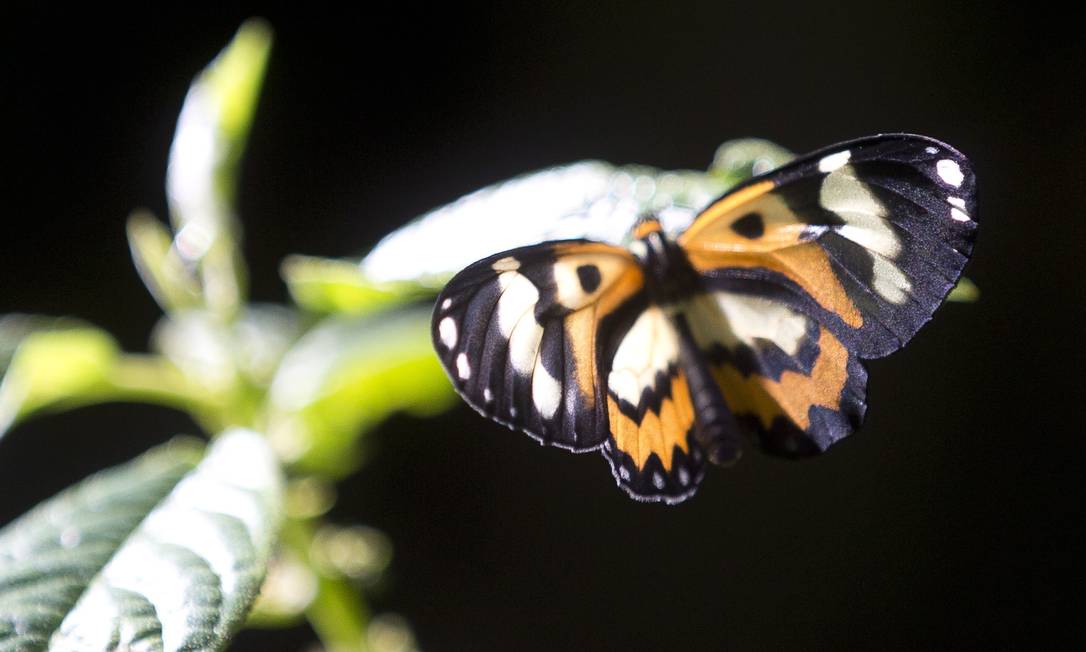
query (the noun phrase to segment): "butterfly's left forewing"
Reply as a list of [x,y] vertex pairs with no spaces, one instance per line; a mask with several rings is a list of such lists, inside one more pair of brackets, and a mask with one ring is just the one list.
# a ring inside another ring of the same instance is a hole
[[522,430],[541,442],[579,452],[598,448],[609,437],[607,408],[601,379],[606,373],[600,348],[616,330],[622,330],[623,315],[631,312],[643,290],[643,275],[634,258],[623,248],[586,241],[556,241],[502,252],[473,264],[454,277],[438,297],[432,325],[435,348],[458,392],[478,411],[510,427]]

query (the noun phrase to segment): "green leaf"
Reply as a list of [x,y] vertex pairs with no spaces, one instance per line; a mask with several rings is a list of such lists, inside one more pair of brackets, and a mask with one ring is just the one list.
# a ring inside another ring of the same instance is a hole
[[174,247],[171,232],[148,211],[135,211],[127,221],[127,234],[131,255],[140,277],[158,304],[167,312],[196,308],[201,305],[202,296],[199,284]]
[[[670,232],[680,231],[712,200],[745,177],[741,158],[750,169],[754,163],[737,155],[727,158],[729,168],[705,172],[684,170],[668,171],[646,166],[633,165],[617,167],[600,161],[585,161],[542,170],[486,187],[423,215],[384,238],[360,263],[364,280],[372,284],[412,282],[436,292],[454,274],[472,262],[499,251],[553,239],[587,238],[620,245],[640,215],[656,213]],[[769,157],[767,146],[748,149],[747,156]]]
[[421,415],[432,415],[449,408],[455,395],[431,347],[429,307],[416,307],[374,316],[339,316],[326,319],[306,335],[286,354],[268,393],[267,420],[269,435],[280,456],[296,464],[299,469],[338,476],[351,472],[359,462],[358,435],[398,410]]
[[281,274],[295,303],[309,311],[319,313],[363,314],[383,310],[432,293],[432,288],[408,281],[376,283],[367,279],[355,261],[295,255],[285,259],[281,267]]
[[0,374],[7,369],[19,347],[27,337],[36,332],[63,330],[88,327],[87,323],[71,318],[60,318],[18,313],[0,315]]
[[710,174],[725,179],[729,186],[734,185],[746,179],[772,170],[783,165],[796,157],[794,153],[767,140],[755,138],[744,138],[725,142],[717,150],[709,170]]
[[956,285],[951,291],[947,297],[947,301],[971,303],[979,300],[980,295],[980,291],[978,287],[973,281],[966,277],[961,277]]
[[37,330],[24,334],[16,347],[0,386],[0,436],[19,420],[36,411],[62,403],[78,404],[93,400],[108,391],[110,375],[120,356],[116,343],[107,333],[93,327],[83,326],[53,330]]
[[271,30],[264,21],[252,20],[242,25],[232,42],[193,82],[181,111],[169,158],[167,189],[171,218],[176,234],[173,245],[183,261],[197,268],[206,307],[219,314],[231,317],[244,301],[246,274],[238,244],[241,229],[234,213],[238,165],[244,149],[271,45]]
[[0,384],[0,438],[14,425],[40,412],[67,409],[100,402],[115,401],[147,402],[189,411],[214,432],[221,428],[215,416],[221,411],[223,397],[196,385],[161,357],[122,353],[113,339],[105,332],[78,320],[26,315],[10,315],[0,319],[0,353],[11,360]]
[[156,325],[152,335],[152,347],[172,363],[187,377],[210,393],[216,394],[233,392],[241,383],[262,389],[268,386],[282,357],[299,335],[301,327],[297,314],[286,308],[271,304],[250,304],[236,320],[226,324],[214,314],[203,310],[180,311],[164,318]]
[[251,431],[235,430],[224,433],[200,461],[199,448],[191,442],[173,443],[154,450],[125,465],[98,474],[48,500],[0,531],[0,649],[24,650],[63,649],[146,649],[150,650],[221,649],[242,621],[257,593],[266,568],[278,522],[281,497],[281,479],[276,461],[261,436]]

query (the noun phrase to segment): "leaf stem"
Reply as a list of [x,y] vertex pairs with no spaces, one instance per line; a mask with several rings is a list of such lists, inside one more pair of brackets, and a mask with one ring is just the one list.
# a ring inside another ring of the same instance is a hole
[[359,591],[345,577],[324,573],[312,562],[311,549],[315,529],[311,520],[290,519],[283,524],[282,543],[293,549],[310,567],[318,579],[318,593],[305,611],[305,616],[328,652],[367,652],[366,628],[368,621],[368,609]]
[[154,355],[126,354],[120,358],[109,376],[107,386],[103,392],[108,399],[130,401],[155,404],[188,412],[209,433],[218,432],[224,425],[223,411],[225,406],[193,384],[179,371],[163,358]]

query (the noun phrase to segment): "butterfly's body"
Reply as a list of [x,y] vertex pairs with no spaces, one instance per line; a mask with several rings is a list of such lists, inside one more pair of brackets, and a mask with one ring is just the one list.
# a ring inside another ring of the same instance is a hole
[[[632,231],[632,240],[628,246],[641,268],[645,281],[645,302],[661,311],[670,323],[678,344],[678,365],[685,375],[694,416],[694,435],[709,461],[722,466],[735,461],[741,453],[739,428],[720,392],[711,371],[694,338],[689,325],[690,299],[704,293],[699,277],[682,249],[663,230],[658,220],[650,218],[639,222]],[[631,403],[620,402],[620,409],[635,413]],[[651,348],[651,343],[630,342],[631,346]],[[649,397],[641,397],[638,404],[650,405]]]
[[671,240],[651,218],[634,227],[628,249],[584,240],[555,241],[499,253],[470,266],[454,278],[440,295],[434,317],[434,343],[459,392],[481,413],[547,443],[578,452],[602,450],[620,486],[636,499],[680,503],[695,493],[707,461],[722,464],[737,460],[745,437],[767,453],[799,458],[819,453],[858,427],[866,408],[864,358],[880,357],[901,347],[930,316],[957,279],[969,253],[974,229],[974,181],[966,159],[947,145],[920,136],[890,135],[853,141],[818,152],[739,186],[708,206],[686,230]]

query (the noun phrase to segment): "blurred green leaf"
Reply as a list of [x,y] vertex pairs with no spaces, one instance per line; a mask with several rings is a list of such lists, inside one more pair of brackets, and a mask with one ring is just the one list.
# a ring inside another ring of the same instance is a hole
[[245,299],[246,274],[238,244],[241,230],[234,213],[238,164],[244,149],[271,45],[271,30],[264,21],[250,20],[241,26],[233,41],[193,82],[182,108],[169,158],[167,188],[171,219],[175,230],[174,246],[182,260],[198,270],[204,301],[209,309],[220,315],[232,316]]
[[64,402],[78,403],[87,401],[106,392],[109,386],[108,380],[120,356],[116,343],[107,333],[92,327],[77,327],[58,330],[36,330],[25,335],[17,345],[0,386],[0,435],[25,416],[45,407]]
[[87,323],[74,318],[64,317],[59,318],[40,315],[17,313],[0,315],[0,374],[6,370],[19,347],[28,336],[36,332],[65,330],[79,328],[90,328]]
[[298,469],[339,476],[351,472],[360,460],[356,442],[360,434],[398,410],[428,416],[449,408],[455,395],[432,349],[429,324],[430,310],[424,307],[382,313],[379,317],[345,316],[327,318],[306,335],[286,354],[270,388],[267,401],[267,430],[282,458],[294,463]]
[[214,314],[203,310],[181,311],[163,318],[156,326],[152,334],[152,348],[159,352],[189,378],[211,393],[231,393],[243,384],[262,389],[268,386],[282,357],[302,331],[297,314],[286,308],[271,304],[252,304],[247,306],[236,321],[225,323]]
[[356,262],[347,260],[295,255],[285,259],[281,267],[281,274],[296,304],[309,311],[319,313],[363,314],[383,310],[432,293],[432,289],[409,281],[377,283],[367,280]]
[[0,640],[3,649],[168,649],[221,649],[241,623],[257,593],[267,565],[281,510],[281,479],[278,466],[263,437],[251,431],[235,430],[222,434],[201,462],[199,448],[188,442],[162,446],[123,466],[101,473],[52,498],[0,531]]
[[978,286],[970,279],[963,276],[959,280],[955,287],[951,291],[947,297],[947,301],[962,302],[972,303],[978,301],[980,296],[980,291]]
[[318,595],[318,577],[308,563],[292,550],[280,548],[273,557],[269,565],[266,579],[245,623],[245,627],[280,628],[295,625],[301,622],[307,609]]
[[586,238],[620,245],[637,219],[646,214],[657,214],[667,231],[676,233],[684,229],[703,207],[769,161],[785,161],[792,154],[766,141],[748,140],[727,143],[718,151],[716,163],[708,172],[686,170],[668,171],[641,165],[614,166],[600,161],[584,161],[527,174],[483,188],[423,215],[385,237],[360,263],[363,280],[380,288],[383,283],[410,282],[437,292],[452,275],[471,263],[499,251],[553,239]]
[[78,320],[26,315],[10,315],[0,319],[0,354],[10,359],[0,385],[0,437],[14,425],[39,412],[67,409],[94,403],[110,401],[134,401],[163,405],[188,411],[213,432],[220,428],[223,396],[203,390],[158,356],[122,353],[113,339],[105,332]]
[[138,272],[145,285],[163,310],[170,312],[186,309],[195,309],[201,305],[202,297],[199,285],[174,248],[170,231],[149,212],[137,211],[130,216],[127,225],[127,233],[131,254]]
[[755,138],[746,138],[727,141],[718,148],[709,169],[709,174],[726,180],[729,187],[750,178],[770,171],[796,158],[794,153],[767,140]]

